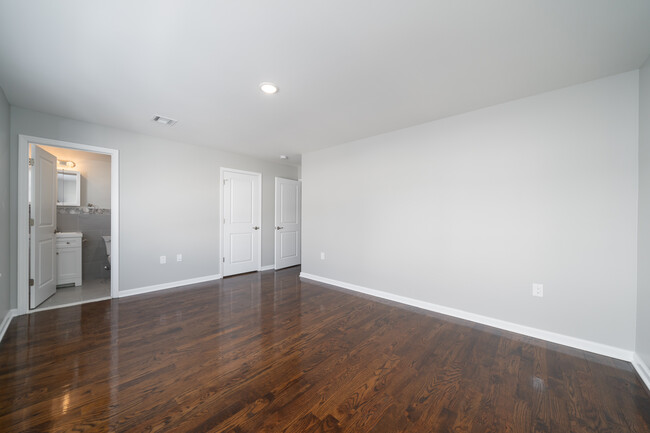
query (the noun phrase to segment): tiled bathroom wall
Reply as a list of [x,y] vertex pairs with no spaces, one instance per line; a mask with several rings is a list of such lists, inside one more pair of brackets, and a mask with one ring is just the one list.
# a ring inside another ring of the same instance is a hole
[[82,251],[82,276],[83,280],[97,279],[106,279],[110,278],[110,271],[103,269],[108,263],[105,246],[102,236],[107,235],[111,235],[111,216],[110,209],[102,209],[83,207],[57,207],[57,229],[61,232],[80,232],[83,234]]

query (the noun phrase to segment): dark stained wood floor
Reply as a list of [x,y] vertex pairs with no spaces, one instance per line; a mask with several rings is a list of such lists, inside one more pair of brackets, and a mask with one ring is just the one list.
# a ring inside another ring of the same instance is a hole
[[230,277],[221,281],[139,296],[41,312],[14,318],[0,346],[0,431],[69,431],[380,432],[650,432],[650,396],[630,364],[417,309],[377,300],[298,278],[299,268]]

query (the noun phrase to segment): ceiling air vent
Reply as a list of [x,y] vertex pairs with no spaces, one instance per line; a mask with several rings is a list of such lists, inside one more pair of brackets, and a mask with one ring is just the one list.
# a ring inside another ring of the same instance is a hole
[[177,123],[177,120],[172,119],[157,115],[155,115],[152,120],[161,124],[169,126],[172,126]]

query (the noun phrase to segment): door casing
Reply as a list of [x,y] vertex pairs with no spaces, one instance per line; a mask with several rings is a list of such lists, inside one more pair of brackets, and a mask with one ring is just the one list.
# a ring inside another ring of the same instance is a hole
[[116,299],[119,295],[119,253],[120,249],[119,232],[119,151],[114,149],[20,134],[18,150],[17,215],[17,230],[18,234],[17,251],[17,314],[26,314],[35,310],[29,310],[29,235],[28,170],[29,144],[52,146],[111,155],[111,292],[111,297]]

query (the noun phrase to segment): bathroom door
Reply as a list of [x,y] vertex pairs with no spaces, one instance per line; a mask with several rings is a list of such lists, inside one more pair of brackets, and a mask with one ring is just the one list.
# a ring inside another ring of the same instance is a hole
[[280,269],[300,264],[301,260],[301,183],[298,181],[275,177],[275,270]]
[[223,174],[223,256],[222,260],[223,264],[222,273],[226,276],[260,270],[261,260],[261,174],[224,169]]
[[30,243],[30,308],[35,308],[56,292],[57,269],[55,233],[57,224],[56,217],[57,187],[57,157],[32,144],[31,183],[31,200]]

